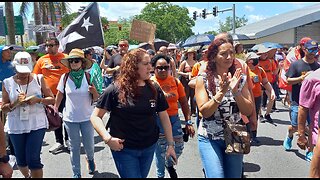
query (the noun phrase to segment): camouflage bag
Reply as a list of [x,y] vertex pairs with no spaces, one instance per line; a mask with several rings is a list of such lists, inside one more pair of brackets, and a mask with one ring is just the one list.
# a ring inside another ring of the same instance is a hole
[[237,123],[233,123],[228,120],[224,120],[224,135],[226,146],[226,148],[225,153],[232,154],[248,154],[250,151],[250,134],[251,133],[247,132],[247,128],[246,125]]

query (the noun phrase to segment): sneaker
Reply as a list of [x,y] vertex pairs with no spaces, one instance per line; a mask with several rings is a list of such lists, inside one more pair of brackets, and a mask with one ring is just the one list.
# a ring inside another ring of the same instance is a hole
[[70,145],[70,140],[66,140],[66,142],[65,142],[67,150],[70,151],[71,143]]
[[273,123],[273,119],[271,118],[270,114],[266,114],[264,117],[268,122]]
[[81,178],[81,175],[79,174],[75,174],[74,173],[73,178]]
[[169,172],[170,178],[178,178],[175,168],[172,166],[171,166],[167,168],[168,172]]
[[9,162],[8,162],[11,167],[14,168],[16,164],[16,157],[13,155],[9,155]]
[[306,153],[305,160],[309,162],[311,161],[313,154],[313,152],[311,152],[307,151]]
[[91,173],[91,175],[94,174],[96,167],[94,160],[87,160],[87,167],[90,175]]
[[265,121],[266,121],[262,115],[260,115],[259,118],[260,123],[265,123]]
[[290,138],[287,136],[283,143],[283,145],[286,151],[291,149],[292,145],[293,136],[292,138]]
[[65,146],[60,143],[57,143],[53,145],[49,150],[50,153],[54,153],[60,150],[63,150],[64,147]]

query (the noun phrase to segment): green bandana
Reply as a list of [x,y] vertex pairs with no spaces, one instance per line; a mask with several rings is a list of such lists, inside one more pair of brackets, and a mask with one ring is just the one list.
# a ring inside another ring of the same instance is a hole
[[81,69],[77,71],[71,70],[70,75],[71,76],[73,81],[74,81],[76,88],[77,89],[79,89],[81,86],[82,80],[84,75],[84,71],[85,70]]

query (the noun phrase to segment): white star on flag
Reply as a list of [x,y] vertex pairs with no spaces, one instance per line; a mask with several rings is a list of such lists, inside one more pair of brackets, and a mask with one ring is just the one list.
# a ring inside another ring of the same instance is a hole
[[93,26],[93,24],[88,21],[90,21],[90,17],[89,16],[86,20],[84,17],[84,21],[82,25],[81,26],[81,27],[85,27],[88,32],[88,30],[89,26]]

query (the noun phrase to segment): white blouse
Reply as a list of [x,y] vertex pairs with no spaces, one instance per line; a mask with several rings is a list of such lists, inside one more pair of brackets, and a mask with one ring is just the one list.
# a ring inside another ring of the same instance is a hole
[[[37,103],[33,105],[26,105],[29,107],[28,120],[20,120],[20,112],[21,106],[17,106],[13,111],[7,113],[7,120],[4,127],[5,132],[8,132],[8,134],[19,134],[28,133],[32,130],[36,130],[44,128],[48,128],[48,121],[45,112],[43,104]],[[14,102],[18,99],[19,91],[27,92],[27,97],[34,95],[42,96],[41,88],[36,79],[36,75],[34,75],[33,80],[29,84],[27,90],[27,85],[19,85],[14,81],[13,76],[7,78],[3,81],[5,89],[8,93],[10,102]],[[42,75],[38,75],[40,80]]]

